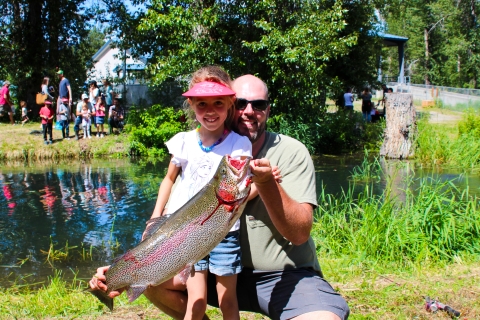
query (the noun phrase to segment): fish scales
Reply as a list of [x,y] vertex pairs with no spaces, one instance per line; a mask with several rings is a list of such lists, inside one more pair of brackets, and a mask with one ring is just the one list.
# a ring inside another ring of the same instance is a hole
[[[134,300],[149,286],[158,285],[174,276],[187,267],[190,267],[209,253],[226,235],[243,211],[250,189],[249,159],[240,161],[232,159],[227,155],[222,160],[214,176],[209,183],[182,207],[161,223],[158,229],[148,238],[119,258],[115,260],[106,274],[106,282],[109,292],[126,287],[130,302]],[[89,290],[110,308],[113,309],[113,301],[102,292]]]

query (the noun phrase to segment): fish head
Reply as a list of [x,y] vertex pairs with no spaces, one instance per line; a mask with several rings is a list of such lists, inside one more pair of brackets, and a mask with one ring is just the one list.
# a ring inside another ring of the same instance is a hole
[[229,155],[223,156],[223,158],[215,174],[216,192],[217,197],[220,203],[227,205],[235,205],[246,200],[250,191],[251,177],[249,161],[250,163],[250,158],[240,159],[233,158]]

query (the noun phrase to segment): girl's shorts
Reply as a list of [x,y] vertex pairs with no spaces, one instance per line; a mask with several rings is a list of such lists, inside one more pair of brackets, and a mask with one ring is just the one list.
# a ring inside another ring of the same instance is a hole
[[195,264],[195,271],[203,271],[208,270],[212,273],[221,276],[231,276],[240,273],[242,269],[241,260],[241,253],[239,235],[239,230],[228,233],[226,237],[204,258]]
[[104,118],[106,117],[102,116],[96,116],[95,120],[96,124],[104,124]]
[[22,120],[28,120],[29,119],[28,116],[22,116]]

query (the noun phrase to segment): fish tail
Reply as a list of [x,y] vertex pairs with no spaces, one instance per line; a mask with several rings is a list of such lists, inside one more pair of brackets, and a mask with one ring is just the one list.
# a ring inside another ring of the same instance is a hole
[[84,290],[88,292],[89,292],[95,296],[112,311],[113,311],[113,304],[114,306],[113,298],[109,297],[107,293],[103,291],[99,290],[94,290],[90,288],[88,288]]

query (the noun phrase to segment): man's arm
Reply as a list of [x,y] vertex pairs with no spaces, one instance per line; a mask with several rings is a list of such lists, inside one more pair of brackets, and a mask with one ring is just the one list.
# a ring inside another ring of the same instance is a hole
[[257,159],[253,161],[251,169],[254,176],[252,179],[275,227],[284,237],[295,245],[299,245],[304,243],[309,239],[310,233],[313,223],[313,206],[308,203],[300,203],[292,199],[276,181],[274,176],[268,159]]
[[71,86],[69,85],[67,85],[67,87],[69,94],[69,105],[72,105],[72,100],[73,102],[72,97],[72,93]]

